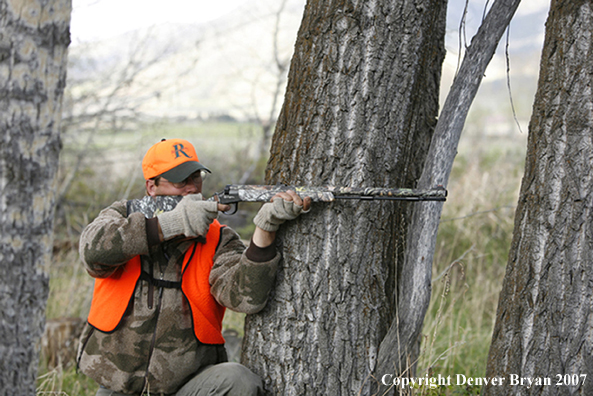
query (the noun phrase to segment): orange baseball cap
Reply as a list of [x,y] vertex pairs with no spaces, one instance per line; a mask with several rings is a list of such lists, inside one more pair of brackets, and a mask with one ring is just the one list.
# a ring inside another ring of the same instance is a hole
[[168,181],[176,183],[184,180],[196,171],[203,170],[211,173],[211,171],[200,163],[194,147],[191,143],[186,140],[180,139],[163,139],[151,147],[146,153],[142,162],[143,175],[146,180],[159,176],[163,177]]

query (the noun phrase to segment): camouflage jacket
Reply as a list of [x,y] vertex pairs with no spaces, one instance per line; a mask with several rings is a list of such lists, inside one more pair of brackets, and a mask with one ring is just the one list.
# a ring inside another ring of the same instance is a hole
[[[117,329],[110,333],[101,332],[87,323],[80,340],[78,358],[81,371],[110,390],[128,394],[147,392],[151,394],[171,394],[175,392],[205,366],[227,361],[224,345],[208,345],[199,342],[194,334],[190,309],[180,289],[154,287],[144,280],[140,280],[128,309]],[[119,201],[107,208],[83,231],[80,241],[80,254],[87,271],[94,277],[107,277],[134,256],[142,255],[142,269],[161,279],[176,282],[181,279],[181,264],[185,251],[196,241],[180,240],[149,246],[147,234],[147,221],[141,213],[133,213],[127,216],[126,201]],[[238,312],[255,313],[264,307],[271,289],[280,257],[274,248],[260,249],[251,244],[248,250],[231,228],[224,227],[214,257],[214,263],[209,279],[212,294],[221,305]]]

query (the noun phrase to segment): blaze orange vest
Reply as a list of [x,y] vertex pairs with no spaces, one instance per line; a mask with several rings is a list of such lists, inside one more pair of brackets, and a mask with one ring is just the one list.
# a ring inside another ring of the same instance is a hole
[[[206,243],[196,243],[186,252],[183,263],[182,272],[181,290],[189,302],[193,321],[194,333],[199,341],[206,344],[223,344],[225,341],[221,334],[222,324],[225,308],[216,301],[210,292],[209,276],[213,263],[213,257],[220,239],[221,225],[216,219],[211,225],[206,237]],[[104,332],[111,332],[115,330],[121,321],[133,296],[141,274],[141,263],[140,256],[135,256],[125,266],[109,277],[95,280],[94,292],[88,319],[89,324]]]

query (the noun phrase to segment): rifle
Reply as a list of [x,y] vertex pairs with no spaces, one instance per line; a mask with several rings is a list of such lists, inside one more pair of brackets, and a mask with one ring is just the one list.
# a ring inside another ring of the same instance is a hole
[[[326,187],[297,187],[280,184],[275,186],[267,185],[227,185],[223,191],[216,193],[207,200],[235,206],[233,212],[225,214],[233,214],[237,212],[239,202],[270,202],[273,196],[280,192],[294,191],[303,198],[310,197],[313,202],[332,202],[343,199],[368,201],[369,200],[426,201],[446,201],[447,191],[443,186],[437,186],[431,189],[424,190],[401,188],[382,188]],[[153,217],[165,211],[173,209],[182,197],[176,196],[159,196],[155,198],[147,196],[143,198],[128,201],[128,214],[133,212],[140,211],[148,218]]]

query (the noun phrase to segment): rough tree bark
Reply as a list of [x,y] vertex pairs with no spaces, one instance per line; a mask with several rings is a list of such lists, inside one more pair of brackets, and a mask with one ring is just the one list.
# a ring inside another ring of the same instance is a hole
[[[327,1],[311,0],[307,3],[290,70],[286,96],[273,139],[266,180],[269,184],[366,186],[413,187],[420,176],[436,121],[441,66],[444,56],[446,0],[353,0]],[[264,311],[247,319],[242,361],[263,378],[268,391],[278,395],[356,395],[375,368],[379,345],[395,315],[396,263],[403,255],[407,221],[412,204],[354,202],[315,206],[311,212],[280,230],[284,259],[275,291]]]
[[[593,395],[593,381],[588,377],[584,383],[581,375],[593,374],[593,226],[593,94],[593,2],[589,0],[553,0],[546,26],[546,35],[540,68],[540,76],[530,126],[525,172],[516,213],[514,235],[499,303],[486,375],[505,377],[504,386],[489,386],[485,388],[485,395],[545,395],[568,394]],[[536,380],[550,378],[552,385],[513,386],[511,375]],[[563,383],[566,379],[577,384],[556,386],[557,381]]]
[[39,344],[45,321],[45,307],[48,291],[48,279],[47,270],[51,256],[54,206],[54,191],[60,146],[59,127],[62,94],[65,86],[67,49],[70,41],[69,29],[71,0],[0,0],[0,129],[1,133],[0,156],[0,265],[3,273],[0,279],[0,395],[35,395],[35,381],[37,373]]

